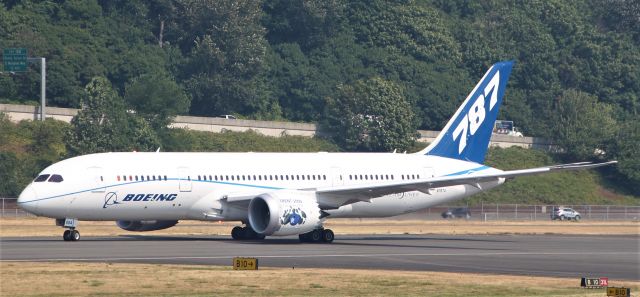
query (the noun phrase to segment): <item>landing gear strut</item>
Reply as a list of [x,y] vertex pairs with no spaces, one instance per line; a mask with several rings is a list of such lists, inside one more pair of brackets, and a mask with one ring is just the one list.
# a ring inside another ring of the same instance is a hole
[[334,239],[335,237],[333,231],[330,229],[326,229],[322,228],[320,229],[316,229],[307,233],[300,234],[299,237],[300,242],[304,242],[319,243],[321,242],[326,243],[331,243]]
[[261,240],[265,238],[265,235],[262,235],[255,232],[251,227],[247,225],[246,227],[235,226],[232,230],[231,234],[233,239],[238,240]]
[[66,219],[56,219],[56,224],[57,226],[61,226],[65,228],[67,228],[68,229],[64,231],[63,236],[63,240],[66,241],[79,241],[80,239],[80,233],[76,229],[77,224],[78,220],[76,219],[68,218],[64,218]]

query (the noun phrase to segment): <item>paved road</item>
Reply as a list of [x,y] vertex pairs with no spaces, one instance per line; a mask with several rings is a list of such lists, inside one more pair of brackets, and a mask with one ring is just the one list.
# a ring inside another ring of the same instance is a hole
[[546,235],[458,235],[400,235],[338,236],[333,244],[300,244],[296,237],[275,238],[262,241],[238,242],[222,236],[208,237],[135,235],[112,237],[84,237],[78,242],[64,242],[60,237],[0,238],[0,261],[76,261],[231,265],[231,258],[235,256],[258,256],[261,266],[381,269],[465,272],[567,277],[578,278],[583,276],[606,277],[613,279],[640,280],[640,236],[568,236]]

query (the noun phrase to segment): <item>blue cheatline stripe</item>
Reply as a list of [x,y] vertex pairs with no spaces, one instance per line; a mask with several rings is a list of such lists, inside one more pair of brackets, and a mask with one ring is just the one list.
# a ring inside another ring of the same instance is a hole
[[[122,186],[132,184],[150,182],[161,182],[165,180],[159,181],[139,181],[116,184],[93,188],[64,194],[57,195],[49,197],[41,198],[28,201],[18,202],[18,204],[23,204],[40,201],[63,197],[65,196],[88,192],[104,188],[104,189]],[[191,180],[191,182],[200,182],[216,184],[235,186],[255,188],[271,190],[280,190],[286,188],[278,187],[265,186],[250,184],[245,184],[229,182],[215,181]],[[484,170],[492,167],[484,165],[479,167],[472,169],[465,170],[445,175],[446,176],[451,176],[462,175]],[[182,180],[186,181],[189,179],[169,178],[168,177],[167,181],[178,181]]]
[[[122,186],[132,184],[148,182],[162,182],[165,180],[155,181],[143,181],[129,182],[117,184],[103,186],[69,193],[57,195],[49,197],[41,198],[28,201],[18,202],[18,204],[23,204],[40,201],[63,197],[66,196],[71,195],[88,192],[100,189],[104,189]],[[277,190],[284,189],[286,188],[265,186],[247,184],[233,183],[229,182],[213,181],[191,180],[191,182],[203,182],[215,184],[219,184],[235,186],[247,187],[264,189]],[[171,180],[179,181],[181,180],[188,181],[188,179],[168,178],[167,181],[173,181]]]
[[445,175],[446,176],[452,176],[468,174],[484,170],[491,168],[491,167],[485,165],[475,168],[461,171]]

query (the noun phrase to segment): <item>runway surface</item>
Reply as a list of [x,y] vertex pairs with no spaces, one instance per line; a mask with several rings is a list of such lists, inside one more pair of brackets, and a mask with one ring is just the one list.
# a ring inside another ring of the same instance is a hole
[[365,235],[340,236],[331,244],[321,244],[299,243],[297,237],[269,238],[263,241],[235,241],[223,236],[208,237],[134,235],[113,237],[84,237],[78,242],[65,242],[59,237],[0,238],[0,260],[5,261],[70,261],[230,265],[234,256],[258,257],[261,266],[308,268],[342,268],[464,272],[569,277],[578,278],[583,276],[606,277],[613,279],[640,280],[640,257],[639,236],[584,236],[528,235]]

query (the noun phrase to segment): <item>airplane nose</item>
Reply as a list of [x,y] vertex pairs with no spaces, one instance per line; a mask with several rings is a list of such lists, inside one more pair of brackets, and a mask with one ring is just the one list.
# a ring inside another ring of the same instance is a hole
[[19,196],[18,200],[17,201],[18,206],[27,211],[32,213],[36,213],[35,212],[37,208],[37,194],[35,190],[32,186],[27,186],[22,192]]

